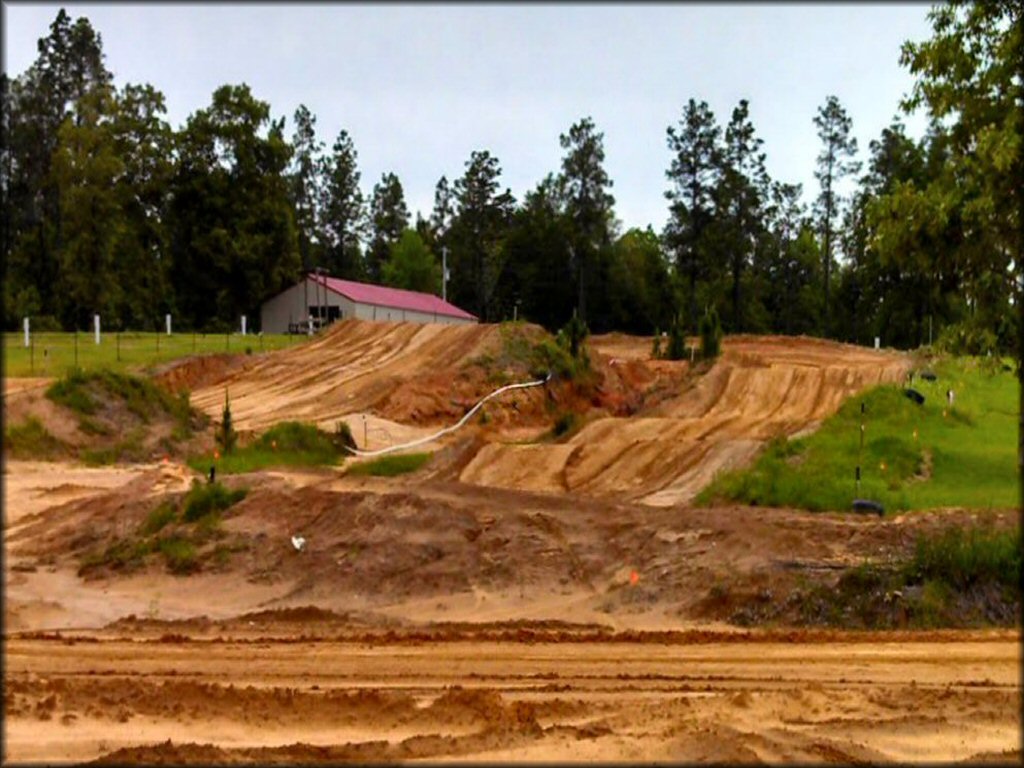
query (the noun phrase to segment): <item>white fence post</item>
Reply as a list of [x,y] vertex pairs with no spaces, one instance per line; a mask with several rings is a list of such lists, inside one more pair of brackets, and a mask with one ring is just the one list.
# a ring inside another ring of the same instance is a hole
[[100,314],[94,314],[94,326],[95,344],[100,345]]
[[247,321],[246,315],[241,315],[241,333],[244,337],[246,334],[246,319]]
[[23,320],[24,338],[24,345],[26,348],[30,347],[30,320],[28,316],[25,316]]
[[165,316],[166,329],[166,333],[169,337],[172,333],[172,323],[171,314],[167,313]]

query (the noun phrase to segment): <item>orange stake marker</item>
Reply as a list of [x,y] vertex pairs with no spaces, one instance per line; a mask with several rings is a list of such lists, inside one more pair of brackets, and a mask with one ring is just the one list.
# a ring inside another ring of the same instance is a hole
[[639,575],[637,571],[633,570],[630,575],[630,583],[635,586],[639,581]]

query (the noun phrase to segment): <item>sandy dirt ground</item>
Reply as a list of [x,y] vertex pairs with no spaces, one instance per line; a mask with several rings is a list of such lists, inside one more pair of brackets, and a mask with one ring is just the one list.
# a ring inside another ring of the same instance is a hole
[[231,628],[214,626],[205,635],[179,626],[172,633],[109,631],[98,636],[68,634],[8,639],[5,690],[5,760],[65,762],[103,758],[115,763],[196,762],[306,763],[386,760],[473,761],[811,762],[815,763],[995,761],[1019,763],[1019,637],[1005,633],[950,633],[916,637],[790,637],[713,635],[663,642],[487,642],[462,638],[401,641],[384,638],[295,640],[306,623],[298,623],[287,641],[254,635],[231,638]]
[[[1021,763],[1019,630],[858,632],[802,629],[747,630],[727,622],[747,607],[781,601],[807,578],[822,578],[869,558],[882,563],[906,555],[918,534],[949,524],[1010,527],[1016,511],[947,509],[883,518],[739,507],[699,509],[686,502],[711,470],[751,457],[767,438],[812,428],[852,392],[903,375],[905,356],[809,340],[739,337],[727,340],[722,361],[701,376],[679,378],[688,364],[649,360],[650,340],[615,335],[591,340],[600,365],[642,382],[689,382],[681,392],[666,385],[628,418],[594,418],[565,443],[510,444],[536,435],[536,423],[456,434],[414,475],[389,479],[346,477],[340,469],[276,470],[224,481],[250,490],[224,517],[220,537],[234,555],[185,578],[168,572],[158,554],[132,572],[79,570],[85,556],[135,532],[161,498],[184,492],[197,474],[177,462],[89,469],[75,464],[4,461],[4,760],[69,763],[99,759],[117,763],[306,763],[378,761],[937,762]],[[348,420],[360,443],[364,413],[371,448],[436,429],[414,414],[465,408],[464,397],[407,385],[417,375],[439,377],[494,344],[494,328],[338,327],[308,346],[246,360],[207,360],[171,372],[206,411],[219,417],[226,380],[241,428],[256,429],[281,419]],[[39,399],[37,386],[16,394],[15,408]]]

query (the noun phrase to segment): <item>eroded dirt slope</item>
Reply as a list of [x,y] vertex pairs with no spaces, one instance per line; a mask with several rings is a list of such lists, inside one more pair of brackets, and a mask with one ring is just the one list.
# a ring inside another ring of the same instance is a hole
[[376,323],[347,320],[338,323],[312,342],[266,355],[240,370],[229,371],[215,383],[198,389],[192,395],[193,404],[218,419],[223,405],[225,388],[229,389],[233,418],[239,429],[258,430],[282,420],[304,420],[330,427],[344,415],[369,410],[406,380],[444,370],[450,370],[479,353],[495,340],[496,327],[483,325],[450,326],[404,323]]
[[[652,506],[669,506],[687,503],[717,472],[749,462],[767,440],[811,429],[837,410],[845,399],[869,386],[902,380],[909,365],[907,357],[899,354],[808,338],[736,336],[725,340],[722,357],[705,375],[692,377],[690,386],[679,394],[631,418],[611,417],[592,421],[564,444],[515,444],[493,442],[483,448],[461,473],[461,481],[479,485],[635,499]],[[594,348],[626,357],[641,354],[640,347],[650,349],[646,338],[629,345],[628,338],[617,334],[609,340],[595,338]]]

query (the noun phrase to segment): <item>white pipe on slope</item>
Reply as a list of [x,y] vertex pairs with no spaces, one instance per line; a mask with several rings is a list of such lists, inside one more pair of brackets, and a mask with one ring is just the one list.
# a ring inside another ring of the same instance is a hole
[[373,451],[365,451],[353,448],[346,449],[351,453],[360,457],[372,457],[425,444],[435,440],[462,427],[485,402],[507,391],[518,389],[522,389],[544,385],[550,380],[552,374],[548,373],[545,379],[529,382],[506,385],[494,391],[483,398],[466,413],[459,422],[436,433],[404,444],[391,446]]

